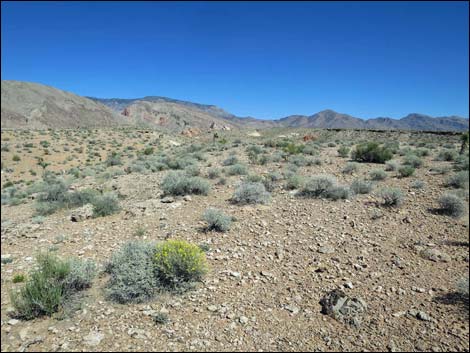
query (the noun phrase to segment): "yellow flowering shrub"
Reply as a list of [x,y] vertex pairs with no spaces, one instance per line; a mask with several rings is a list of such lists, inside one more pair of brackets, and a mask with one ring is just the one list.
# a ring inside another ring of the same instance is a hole
[[179,284],[196,281],[200,280],[207,271],[208,268],[204,252],[197,246],[181,240],[169,240],[156,245],[155,263],[161,282],[166,285],[175,286]]

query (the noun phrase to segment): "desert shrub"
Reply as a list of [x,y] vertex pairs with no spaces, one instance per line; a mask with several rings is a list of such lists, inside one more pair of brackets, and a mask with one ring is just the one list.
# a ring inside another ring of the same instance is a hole
[[387,176],[386,172],[382,169],[375,169],[369,172],[369,177],[373,180],[377,181],[386,179],[387,177]]
[[185,168],[185,173],[189,176],[196,176],[200,175],[200,170],[198,166],[196,165],[189,165],[189,166]]
[[207,173],[208,173],[208,178],[210,179],[214,179],[220,176],[220,170],[216,168],[213,168],[209,169]]
[[214,230],[220,232],[224,232],[229,230],[231,225],[232,217],[225,215],[221,210],[210,208],[205,211],[203,215],[203,219],[207,224],[206,229],[209,231]]
[[439,211],[444,214],[457,218],[461,217],[465,211],[465,203],[462,199],[455,195],[451,193],[446,193],[438,199],[439,207]]
[[45,219],[45,217],[41,216],[34,216],[33,218],[32,216],[31,222],[34,224],[40,224],[44,223]]
[[338,150],[338,155],[343,158],[347,158],[348,157],[350,152],[350,148],[347,147],[343,145],[344,146],[341,146]]
[[382,198],[383,202],[381,203],[385,206],[390,207],[396,207],[400,206],[403,202],[403,195],[400,189],[396,188],[384,188],[380,190],[379,189],[378,196]]
[[287,190],[291,190],[298,189],[302,186],[303,181],[303,177],[297,174],[290,174],[290,175],[286,177],[286,181],[284,185],[284,186]]
[[404,157],[403,164],[406,165],[410,166],[414,168],[418,168],[423,165],[423,161],[418,157],[415,155],[411,154]]
[[300,196],[316,198],[325,198],[334,200],[341,199],[345,199],[349,198],[350,194],[349,188],[342,186],[337,185],[336,180],[333,176],[327,175],[318,175],[310,178],[306,180],[299,192]]
[[448,178],[446,182],[446,186],[455,188],[459,188],[468,189],[469,187],[469,172],[467,171],[461,171],[457,173]]
[[430,154],[430,153],[429,149],[425,148],[419,148],[414,151],[414,153],[415,155],[421,157],[429,156]]
[[116,195],[112,193],[105,193],[105,194],[97,196],[93,199],[91,203],[93,206],[93,217],[102,217],[110,215],[116,213],[120,208],[118,199]]
[[110,167],[113,166],[117,166],[122,164],[121,158],[119,154],[115,152],[112,152],[107,158],[105,161],[106,166]]
[[188,177],[185,173],[181,172],[169,172],[165,177],[160,185],[165,195],[177,195],[198,194],[207,195],[210,189],[210,185],[208,181],[202,178],[198,177]]
[[283,147],[283,151],[289,154],[295,154],[302,153],[304,148],[305,148],[305,145],[301,144],[297,145],[294,143],[288,143],[287,145]]
[[252,183],[257,182],[261,183],[263,181],[263,177],[261,175],[255,174],[249,174],[246,178],[245,180]]
[[413,175],[415,171],[415,168],[410,165],[403,165],[405,166],[401,166],[398,170],[400,176],[403,177],[408,177]]
[[157,244],[155,254],[155,265],[160,283],[170,287],[176,287],[183,284],[191,282],[200,281],[204,275],[208,270],[208,268],[204,252],[197,246],[181,240],[167,240],[167,241]]
[[85,265],[87,269],[86,275],[81,271],[84,267],[80,264],[80,260],[62,260],[50,253],[40,253],[37,258],[38,268],[31,272],[23,288],[18,292],[11,292],[10,294],[12,303],[16,311],[16,315],[21,318],[30,319],[45,315],[51,315],[60,310],[66,300],[75,293],[90,286],[95,273],[91,266]]
[[458,293],[459,293],[468,299],[469,295],[469,277],[467,273],[467,276],[462,278],[457,282],[456,287]]
[[437,157],[437,160],[442,161],[453,161],[458,157],[458,153],[456,150],[450,149],[445,149],[440,151]]
[[305,166],[307,163],[307,161],[305,157],[301,155],[294,155],[288,158],[288,162],[297,166],[298,167]]
[[236,164],[229,166],[226,170],[226,174],[230,176],[237,175],[246,175],[248,172],[246,166],[241,164]]
[[269,202],[270,198],[270,194],[266,190],[265,186],[261,183],[257,182],[245,182],[238,186],[238,187],[235,191],[232,197],[232,202],[240,204],[250,204],[265,203]]
[[351,189],[354,193],[359,194],[367,194],[371,192],[373,188],[373,184],[370,182],[363,180],[357,179],[353,181],[351,185]]
[[229,156],[226,160],[223,161],[222,165],[225,166],[229,166],[237,164],[239,162],[238,158],[234,155],[231,155],[233,156]]
[[448,166],[435,166],[437,167],[433,167],[429,170],[434,174],[436,174],[441,175],[446,174],[450,171],[450,167]]
[[411,188],[417,189],[421,189],[425,187],[426,183],[420,180],[415,180],[410,184]]
[[145,148],[144,149],[142,152],[144,155],[152,155],[154,152],[154,147],[149,146]]
[[395,161],[390,161],[386,162],[385,170],[388,171],[396,171],[398,168],[398,163]]
[[388,160],[390,160],[393,156],[392,152],[388,149],[379,145],[378,143],[372,142],[361,144],[357,145],[355,150],[352,153],[352,159],[353,159],[359,162],[376,163],[384,163]]
[[348,162],[342,170],[342,173],[345,174],[352,174],[358,171],[359,169],[359,164],[355,162],[350,162],[349,164]]
[[21,283],[25,281],[26,280],[26,276],[23,274],[17,274],[12,278],[12,282],[15,283]]
[[459,171],[465,170],[468,171],[469,169],[469,157],[468,153],[465,155],[460,155],[456,158],[454,166],[454,170]]
[[13,161],[17,162],[21,160],[21,159],[18,155],[14,155],[12,158]]
[[121,249],[114,253],[106,267],[106,272],[110,274],[110,278],[106,288],[106,293],[108,298],[119,303],[136,302],[142,302],[153,297],[158,286],[158,277],[154,262],[155,249],[153,244],[135,241],[124,244]]

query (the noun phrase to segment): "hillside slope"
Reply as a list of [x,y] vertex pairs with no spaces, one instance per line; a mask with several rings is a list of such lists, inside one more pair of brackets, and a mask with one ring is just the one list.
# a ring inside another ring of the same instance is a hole
[[82,128],[109,127],[122,124],[125,120],[120,115],[116,114],[109,108],[101,104],[86,98],[45,85],[35,83],[1,80],[1,128],[34,128],[38,129],[51,128]]

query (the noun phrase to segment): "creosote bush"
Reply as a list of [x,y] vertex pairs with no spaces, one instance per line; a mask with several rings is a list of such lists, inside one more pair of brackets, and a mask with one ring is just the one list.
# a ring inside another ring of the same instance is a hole
[[210,189],[210,185],[208,181],[200,177],[191,177],[187,176],[184,172],[171,172],[166,175],[161,184],[161,188],[165,195],[179,195],[196,194],[207,195]]
[[443,214],[451,216],[457,218],[461,217],[465,211],[465,202],[457,196],[450,193],[446,193],[440,197],[438,201],[439,205],[439,211]]
[[203,215],[203,219],[207,224],[206,229],[209,231],[214,230],[220,232],[225,232],[229,230],[231,225],[232,217],[225,215],[221,210],[210,208],[205,211]]
[[95,275],[95,266],[91,261],[83,262],[77,259],[63,260],[50,253],[40,253],[37,257],[38,268],[31,272],[26,282],[19,292],[11,292],[10,295],[12,303],[16,311],[16,316],[25,319],[31,319],[45,315],[51,315],[60,310],[68,299],[77,292],[89,287]]
[[264,184],[257,182],[245,182],[238,186],[238,187],[235,191],[234,195],[232,197],[232,202],[240,204],[254,204],[261,203],[263,204],[269,202],[270,198],[270,194],[266,190]]
[[208,267],[204,252],[197,246],[181,240],[167,240],[167,241],[157,244],[155,254],[155,267],[161,284],[171,287],[176,287],[188,283],[202,280],[203,275],[207,273]]
[[361,144],[357,145],[355,150],[353,150],[352,155],[352,159],[353,159],[359,162],[376,163],[384,163],[388,160],[390,160],[393,156],[392,152],[388,149],[374,142],[368,142],[370,143]]

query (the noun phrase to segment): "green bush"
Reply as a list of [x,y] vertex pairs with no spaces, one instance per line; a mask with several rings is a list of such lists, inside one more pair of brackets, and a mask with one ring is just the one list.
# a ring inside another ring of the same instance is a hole
[[382,198],[383,202],[381,203],[385,206],[390,207],[396,207],[400,206],[403,202],[403,195],[400,189],[396,188],[384,188],[380,190],[379,189],[378,196]]
[[210,208],[205,211],[203,215],[203,219],[207,224],[206,230],[210,231],[213,230],[220,232],[224,232],[229,230],[231,225],[232,217],[225,215],[221,210]]
[[119,203],[118,199],[116,195],[112,193],[105,193],[105,194],[98,196],[93,199],[91,203],[93,206],[93,217],[102,217],[110,215],[115,213],[120,210]]
[[362,180],[357,179],[353,181],[351,185],[351,189],[354,193],[359,194],[367,194],[371,192],[373,188],[373,184],[370,182]]
[[26,280],[26,276],[23,274],[17,274],[13,277],[12,282],[15,283],[21,283],[25,281]]
[[241,164],[236,164],[229,166],[226,170],[226,174],[230,176],[237,175],[246,175],[248,172],[246,166]]
[[369,177],[373,180],[377,181],[384,180],[387,178],[387,173],[382,169],[375,169],[370,172],[369,173]]
[[438,201],[439,205],[439,211],[444,214],[457,218],[461,217],[465,212],[465,202],[457,196],[450,193],[446,193],[440,197]]
[[342,170],[342,173],[345,174],[352,174],[358,171],[359,169],[359,164],[355,162],[350,162],[349,164],[348,162]]
[[[95,274],[93,265],[81,265],[79,260],[62,260],[50,253],[42,253],[37,256],[38,268],[31,272],[24,286],[17,292],[11,292],[10,295],[12,303],[16,311],[16,316],[26,319],[31,319],[45,315],[51,315],[60,310],[66,300],[72,295],[79,291],[89,287]],[[86,274],[80,271],[86,268]]]
[[340,199],[346,199],[350,197],[350,192],[349,188],[342,186],[337,185],[336,179],[332,176],[328,175],[319,175],[310,178],[306,180],[303,186],[299,192],[299,196],[309,197],[316,198],[323,198],[335,200]]
[[176,287],[191,282],[200,281],[207,272],[208,268],[204,252],[198,246],[179,240],[169,240],[156,245],[155,264],[160,282],[165,285],[171,287]]
[[210,179],[214,179],[219,177],[220,175],[220,170],[216,168],[212,168],[208,170],[208,178]]
[[202,178],[198,177],[188,177],[185,173],[181,172],[169,172],[165,177],[160,185],[164,195],[179,195],[196,194],[207,195],[210,189],[210,185],[208,181]]
[[398,170],[400,176],[403,177],[407,177],[412,176],[415,172],[415,168],[410,165],[403,165],[405,166],[401,166]]
[[440,151],[437,157],[437,160],[442,161],[453,161],[458,157],[458,153],[456,150],[450,149],[446,149]]
[[372,142],[363,144],[357,145],[355,150],[352,153],[352,159],[353,159],[359,162],[376,163],[384,163],[388,160],[390,160],[393,156],[392,152],[388,149],[379,145],[378,143]]
[[418,168],[422,166],[423,162],[420,158],[415,155],[411,154],[410,155],[406,155],[403,161],[403,164],[414,168]]
[[421,189],[425,187],[426,185],[423,181],[419,180],[416,180],[414,181],[410,184],[411,188],[417,189]]
[[303,182],[303,177],[297,174],[292,174],[287,177],[286,176],[286,181],[284,187],[288,190],[293,190],[298,189],[302,186]]
[[232,197],[232,202],[240,204],[250,204],[265,203],[269,202],[270,198],[270,194],[266,190],[265,186],[261,183],[257,182],[251,183],[253,182],[244,182],[236,189],[234,194]]
[[398,163],[394,161],[390,161],[386,162],[385,170],[388,171],[396,171],[398,168]]
[[349,157],[350,150],[349,148],[345,146],[341,146],[338,150],[338,155],[343,158],[345,158]]
[[457,173],[448,178],[446,182],[446,186],[455,188],[459,188],[468,189],[469,187],[469,172],[467,171],[461,171]]
[[231,156],[230,156],[225,160],[223,161],[222,165],[225,166],[229,166],[237,164],[239,162],[237,157],[233,155]]
[[135,241],[124,244],[121,249],[114,253],[106,267],[106,272],[110,274],[110,278],[106,288],[106,293],[108,298],[119,303],[136,302],[142,302],[153,297],[158,287],[158,276],[154,262],[155,250],[153,244]]

